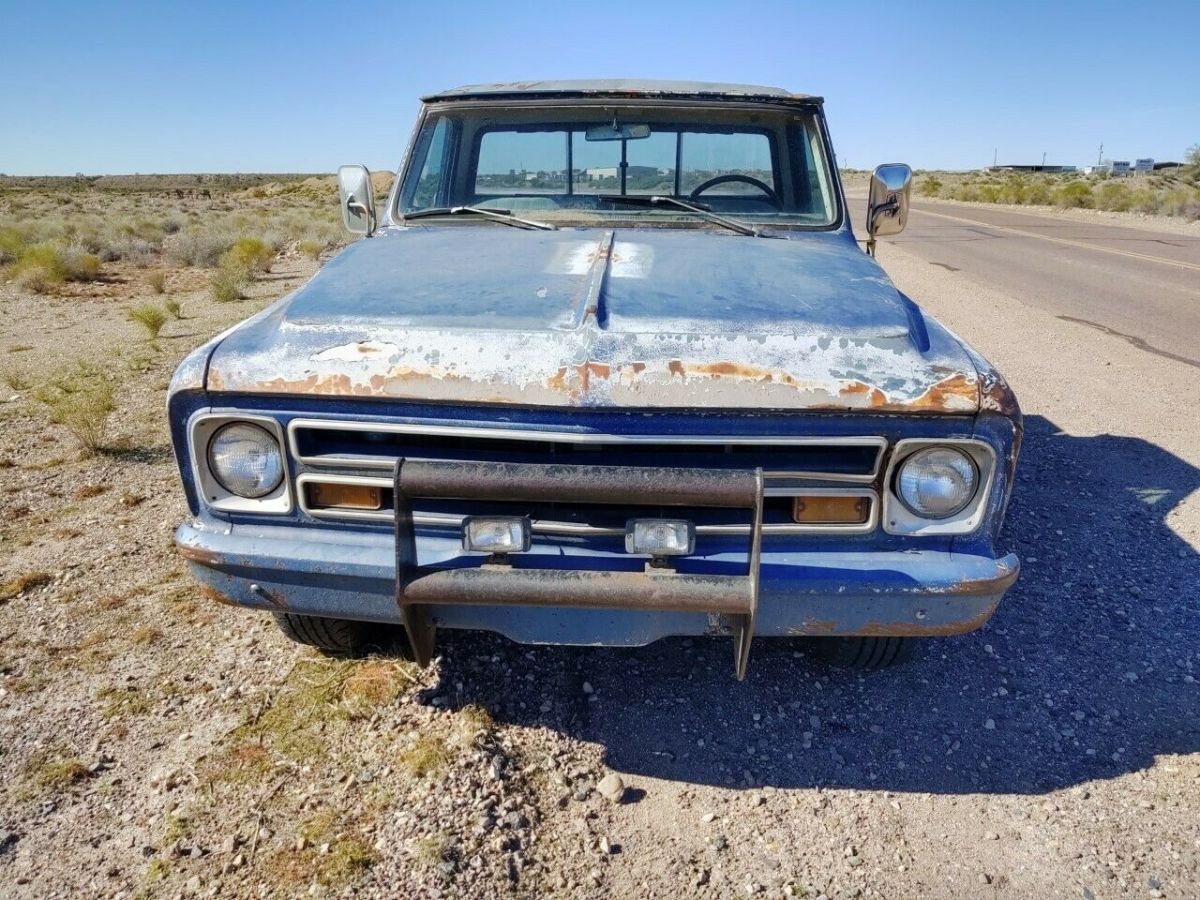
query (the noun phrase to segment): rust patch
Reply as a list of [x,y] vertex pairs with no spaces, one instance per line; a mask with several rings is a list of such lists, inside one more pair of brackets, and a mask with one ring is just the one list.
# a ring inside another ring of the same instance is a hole
[[176,546],[181,556],[187,560],[211,567],[217,567],[222,562],[217,554],[207,550],[187,545],[181,544]]
[[924,625],[918,622],[905,621],[897,622],[868,622],[856,630],[855,634],[866,636],[908,636],[925,637],[952,636],[967,633],[982,627],[993,614],[998,605],[998,601],[989,605],[980,613],[972,617],[945,624]]
[[870,621],[839,630],[839,621],[833,620],[805,619],[798,628],[791,629],[790,633],[800,636],[835,636],[839,637],[864,636],[890,636],[931,637],[960,635],[980,628],[993,614],[998,605],[998,600],[975,615],[948,623],[925,624],[920,621],[907,620],[889,621]]
[[647,369],[645,362],[635,362],[630,365],[631,372],[635,375],[639,375]]
[[234,606],[239,605],[226,595],[207,585],[200,585],[200,591],[202,596],[209,600],[223,605]]
[[676,359],[668,362],[668,369],[671,375],[673,376],[677,375],[681,377],[686,377],[686,372],[681,360]]

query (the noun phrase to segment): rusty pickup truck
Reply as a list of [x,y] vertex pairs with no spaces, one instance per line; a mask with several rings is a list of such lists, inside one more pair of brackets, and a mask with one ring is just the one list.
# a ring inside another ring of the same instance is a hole
[[178,548],[213,599],[271,612],[289,637],[331,652],[355,653],[390,632],[423,665],[434,657],[436,629],[487,629],[519,642],[632,646],[674,635],[730,636],[737,676],[746,672],[752,638],[807,637],[832,660],[876,668],[904,659],[916,638],[964,633],[984,624],[1019,573],[1017,558],[996,548],[1022,439],[1021,411],[1007,383],[988,362],[897,290],[873,257],[874,239],[905,227],[912,172],[898,163],[878,167],[870,181],[864,250],[853,233],[820,98],[768,87],[677,82],[585,81],[469,86],[425,97],[407,155],[379,212],[366,168],[347,165],[338,174],[343,222],[361,238],[336,255],[306,285],[189,354],[177,370],[167,401],[174,445],[190,514],[175,534]]

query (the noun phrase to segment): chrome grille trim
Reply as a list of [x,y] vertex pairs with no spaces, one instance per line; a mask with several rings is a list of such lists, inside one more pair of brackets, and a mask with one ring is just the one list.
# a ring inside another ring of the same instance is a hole
[[812,471],[764,470],[764,477],[871,484],[879,476],[888,440],[881,436],[820,437],[787,435],[750,436],[740,435],[618,434],[552,431],[524,428],[371,422],[358,420],[311,419],[297,418],[290,421],[287,427],[289,451],[294,459],[306,467],[321,468],[356,468],[383,471],[391,470],[395,463],[395,456],[333,455],[306,456],[301,454],[297,432],[301,429],[335,431],[375,432],[435,436],[585,445],[590,444],[636,445],[659,444],[696,445],[785,446],[874,447],[875,454],[870,474],[831,473]]
[[[850,534],[869,533],[877,528],[881,508],[879,495],[872,488],[766,488],[765,496],[793,496],[801,490],[807,495],[828,495],[865,497],[871,500],[869,517],[866,523],[851,525],[815,525],[770,523],[763,525],[763,535]],[[393,487],[392,478],[330,474],[303,473],[296,478],[296,492],[300,508],[306,515],[318,519],[391,523],[394,515],[393,510],[315,509],[308,506],[306,484],[312,482],[364,485],[388,489]],[[606,528],[579,523],[534,519],[532,523],[532,533],[547,536],[577,536],[581,537],[622,536],[625,530],[619,528]],[[460,529],[464,516],[438,513],[415,513],[412,520],[418,526]],[[695,526],[697,535],[722,536],[744,536],[750,533],[750,525],[700,525]]]

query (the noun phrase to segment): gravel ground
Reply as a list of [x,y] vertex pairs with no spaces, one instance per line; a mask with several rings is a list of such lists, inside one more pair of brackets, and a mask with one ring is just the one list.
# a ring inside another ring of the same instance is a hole
[[914,663],[869,676],[819,668],[797,643],[757,641],[747,682],[734,682],[728,641],[672,640],[635,650],[526,648],[486,634],[443,634],[439,664],[424,673],[386,655],[353,662],[327,660],[290,644],[260,615],[208,604],[188,579],[169,542],[182,510],[161,415],[166,379],[187,348],[308,275],[312,264],[285,259],[244,304],[209,303],[194,271],[173,272],[169,286],[189,318],[169,324],[155,351],[137,338],[122,309],[140,290],[136,271],[61,298],[37,298],[0,284],[0,371],[40,379],[77,353],[103,362],[122,377],[110,451],[82,460],[26,388],[0,391],[0,583],[0,751],[0,895],[17,898],[54,896],[673,897],[1193,897],[1200,893],[1200,693],[1196,637],[1200,604],[1200,392],[1194,370],[980,288],[885,243],[879,255],[900,286],[996,362],[1011,380],[1027,413],[1027,439],[1004,542],[1024,559],[1023,576],[989,625],[973,635],[929,642]]

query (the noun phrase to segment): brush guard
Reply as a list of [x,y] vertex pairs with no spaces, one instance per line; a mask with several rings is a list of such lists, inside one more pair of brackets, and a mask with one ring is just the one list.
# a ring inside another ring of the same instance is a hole
[[[763,476],[761,470],[717,470],[693,468],[604,466],[415,460],[399,459],[394,470],[396,558],[396,599],[417,663],[426,667],[433,660],[435,641],[434,606],[452,604],[625,609],[730,615],[734,624],[736,677],[745,678],[758,605],[763,509]],[[416,498],[516,502],[556,501],[605,505],[654,505],[748,509],[752,515],[746,576],[686,574],[647,565],[645,572],[625,571],[527,568],[508,562],[447,569],[423,568],[418,565],[411,501]]]

